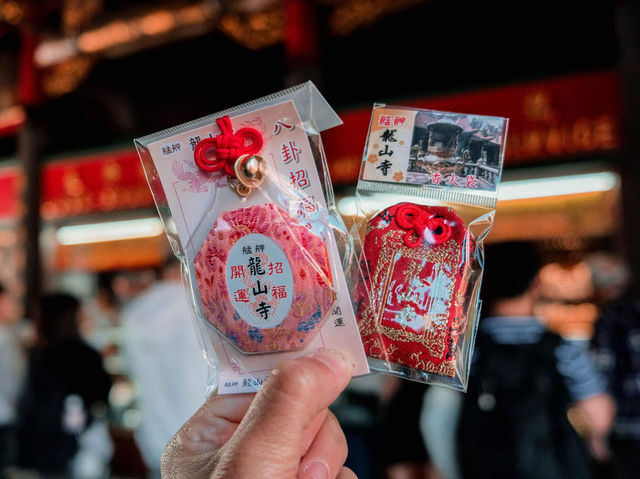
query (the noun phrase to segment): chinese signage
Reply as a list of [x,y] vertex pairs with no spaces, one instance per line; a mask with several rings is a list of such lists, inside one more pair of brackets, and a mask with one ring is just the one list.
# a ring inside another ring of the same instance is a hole
[[[49,219],[93,213],[149,207],[153,205],[153,200],[139,159],[135,150],[123,150],[47,163],[44,167],[43,178],[41,213],[45,219]],[[19,167],[0,168],[0,219],[15,219],[19,213],[20,173]]]

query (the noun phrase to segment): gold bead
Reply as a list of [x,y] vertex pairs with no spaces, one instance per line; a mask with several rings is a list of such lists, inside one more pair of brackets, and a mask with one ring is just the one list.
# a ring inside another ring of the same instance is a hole
[[265,162],[259,155],[242,155],[236,162],[234,166],[236,176],[240,183],[248,187],[255,187],[262,183],[264,179]]
[[254,156],[250,156],[252,157],[247,158],[243,165],[243,172],[250,178],[254,178],[259,172],[260,165],[258,159]]

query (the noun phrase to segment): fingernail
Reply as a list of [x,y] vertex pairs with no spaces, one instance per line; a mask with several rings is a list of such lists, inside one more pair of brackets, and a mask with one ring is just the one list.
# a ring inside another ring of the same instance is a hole
[[352,374],[352,367],[350,363],[343,353],[337,350],[329,349],[322,349],[310,356],[320,361],[329,367],[333,371],[341,376],[347,374],[350,378]]
[[323,463],[319,462],[313,462],[306,466],[303,470],[306,477],[310,479],[328,479],[329,473],[327,465]]

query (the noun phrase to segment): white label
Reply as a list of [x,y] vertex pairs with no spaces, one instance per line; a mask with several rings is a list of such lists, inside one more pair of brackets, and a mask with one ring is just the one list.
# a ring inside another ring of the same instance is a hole
[[243,236],[232,247],[227,260],[226,269],[226,283],[231,301],[240,317],[255,328],[264,329],[276,327],[285,319],[291,307],[294,293],[292,271],[286,255],[277,243],[265,235],[255,233]]

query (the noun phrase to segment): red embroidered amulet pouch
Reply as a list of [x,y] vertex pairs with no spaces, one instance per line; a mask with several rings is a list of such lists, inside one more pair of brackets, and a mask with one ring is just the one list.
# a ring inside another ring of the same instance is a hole
[[245,353],[285,351],[300,349],[312,339],[335,300],[335,294],[325,242],[272,203],[225,212],[215,222],[194,261],[195,273],[206,319],[233,344]]
[[386,209],[368,222],[364,244],[362,264],[363,278],[356,291],[357,315],[360,333],[367,356],[403,365],[431,373],[454,378],[456,365],[456,351],[464,298],[462,289],[467,231],[464,222],[451,208],[423,206],[411,203],[400,203]]

